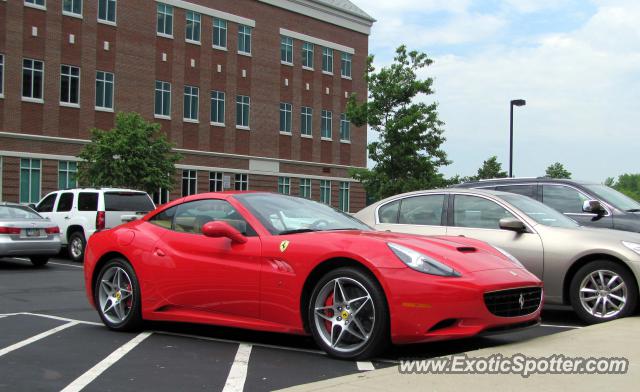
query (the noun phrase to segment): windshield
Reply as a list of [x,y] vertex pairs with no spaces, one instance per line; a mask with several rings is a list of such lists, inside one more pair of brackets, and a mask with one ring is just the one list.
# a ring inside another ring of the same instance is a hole
[[548,206],[528,197],[520,195],[513,194],[511,195],[500,195],[501,198],[515,207],[535,221],[540,224],[553,227],[570,228],[580,227],[575,221]]
[[614,189],[607,186],[598,184],[599,185],[583,185],[597,196],[602,199],[609,204],[623,211],[638,210],[640,209],[640,203],[619,192]]
[[249,193],[234,196],[263,224],[270,233],[275,235],[299,232],[355,229],[356,230],[372,230],[368,226],[351,216],[334,209],[324,204],[301,198],[283,195],[260,193]]
[[24,206],[11,205],[11,206],[6,205],[4,206],[0,206],[0,220],[22,220],[39,219],[43,219],[40,215],[28,207]]

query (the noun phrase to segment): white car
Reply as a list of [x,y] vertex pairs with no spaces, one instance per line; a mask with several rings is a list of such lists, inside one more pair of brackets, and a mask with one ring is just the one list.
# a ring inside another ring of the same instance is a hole
[[81,188],[79,189],[61,190],[50,193],[43,198],[35,208],[38,213],[58,225],[63,246],[67,247],[69,256],[73,261],[83,261],[86,242],[93,233],[100,230],[112,228],[124,222],[136,219],[155,209],[155,205],[149,195],[145,192],[127,189],[103,188]]

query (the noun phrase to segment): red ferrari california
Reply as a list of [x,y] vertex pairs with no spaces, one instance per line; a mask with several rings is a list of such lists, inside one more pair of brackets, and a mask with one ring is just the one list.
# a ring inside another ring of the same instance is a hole
[[231,193],[196,194],[167,204],[139,220],[94,234],[87,245],[84,268],[87,295],[106,326],[115,330],[140,329],[143,319],[199,323],[296,334],[311,334],[319,346],[332,356],[353,359],[372,357],[389,343],[404,344],[456,338],[535,325],[539,322],[543,285],[511,256],[482,242],[462,237],[426,237],[374,231],[356,219],[323,204],[301,198],[269,193]]

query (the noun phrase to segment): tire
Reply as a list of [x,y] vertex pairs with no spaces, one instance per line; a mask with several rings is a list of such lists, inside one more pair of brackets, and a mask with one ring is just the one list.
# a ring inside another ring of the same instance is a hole
[[29,258],[32,264],[36,267],[41,267],[47,264],[49,260],[49,257],[47,256],[33,256]]
[[[369,358],[376,355],[386,348],[389,342],[389,315],[387,303],[384,292],[376,280],[367,273],[352,267],[344,267],[330,271],[319,280],[313,289],[308,306],[308,324],[314,339],[318,345],[332,357],[354,360]],[[352,300],[349,304],[339,295],[334,295],[335,291],[339,291],[341,286],[347,300]],[[363,300],[364,295],[369,297]],[[338,287],[335,282],[340,282]]]
[[[573,277],[570,286],[570,301],[575,312],[582,320],[589,324],[600,323],[628,316],[635,311],[638,300],[638,286],[634,276],[627,269],[615,262],[607,260],[598,260],[590,262],[579,269]],[[624,302],[618,299],[625,298]],[[604,312],[602,306],[604,302]]]
[[[141,304],[140,286],[135,272],[129,263],[125,259],[116,258],[103,265],[98,275],[94,288],[94,300],[100,317],[104,324],[111,329],[121,331],[135,331],[140,329],[142,325]],[[118,288],[118,279],[121,283]],[[119,278],[116,274],[120,274]]]
[[73,261],[82,263],[84,259],[84,255],[86,246],[86,241],[85,237],[83,233],[79,231],[75,231],[70,235],[67,247],[69,257]]

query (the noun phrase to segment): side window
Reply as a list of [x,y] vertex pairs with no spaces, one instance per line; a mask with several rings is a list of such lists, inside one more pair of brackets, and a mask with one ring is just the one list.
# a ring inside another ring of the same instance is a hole
[[497,186],[494,190],[505,192],[515,193],[533,198],[536,198],[536,185],[532,184],[530,185],[511,185]]
[[56,212],[64,212],[71,211],[73,203],[74,198],[74,194],[72,193],[63,193],[60,197],[56,210]]
[[399,200],[386,204],[382,206],[378,209],[378,217],[380,223],[392,223],[394,224],[398,222],[398,215],[400,203],[400,200]]
[[98,200],[99,194],[92,192],[80,192],[78,198],[78,211],[98,211]]
[[227,201],[214,199],[206,199],[182,204],[178,206],[173,222],[173,230],[180,232],[198,234],[202,234],[202,228],[206,223],[214,221],[223,221],[229,224],[245,235],[250,236],[257,236],[256,232],[250,227],[246,221]]
[[159,213],[152,217],[148,222],[166,229],[172,229],[173,221],[178,206],[174,206]]
[[496,203],[490,200],[474,196],[460,195],[455,195],[454,204],[454,220],[453,225],[457,227],[482,228],[491,229],[499,229],[499,221],[503,218],[512,218],[513,215]]
[[36,210],[38,212],[52,212],[55,202],[57,195],[56,193],[48,195],[45,199],[44,199],[37,205]]
[[444,199],[444,195],[431,195],[427,196],[419,196],[403,199],[400,207],[399,218],[399,224],[425,225],[433,225],[438,226],[442,225],[442,216]]
[[580,192],[570,187],[559,185],[543,185],[543,203],[563,213],[583,213],[582,209],[584,201],[588,200],[589,198]]

